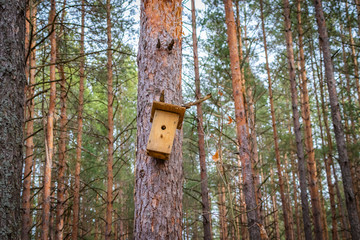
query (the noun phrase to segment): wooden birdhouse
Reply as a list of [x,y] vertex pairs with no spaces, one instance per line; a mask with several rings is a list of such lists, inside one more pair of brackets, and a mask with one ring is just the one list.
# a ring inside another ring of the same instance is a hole
[[147,145],[147,154],[152,157],[161,159],[165,160],[169,159],[171,152],[175,135],[176,133],[176,129],[181,129],[184,116],[186,108],[179,106],[162,102],[158,102],[154,101],[152,108],[150,121],[152,122],[152,126]]

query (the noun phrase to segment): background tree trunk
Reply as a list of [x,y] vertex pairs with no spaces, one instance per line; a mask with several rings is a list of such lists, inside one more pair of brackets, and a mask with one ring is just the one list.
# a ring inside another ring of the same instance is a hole
[[135,221],[134,238],[139,239],[182,239],[182,193],[183,181],[182,158],[182,132],[178,130],[174,140],[173,147],[169,160],[162,160],[150,157],[146,153],[146,146],[151,127],[150,120],[151,107],[154,100],[159,100],[161,91],[165,91],[164,98],[165,102],[180,105],[182,101],[181,88],[181,45],[182,23],[182,8],[180,0],[166,2],[159,0],[149,1],[141,1],[140,7],[141,11],[140,18],[140,35],[138,57],[138,69],[137,143],[135,195]]
[[[26,139],[25,148],[26,150],[25,155],[24,178],[23,183],[22,206],[23,211],[22,220],[22,232],[21,239],[26,240],[30,239],[31,233],[30,234],[32,222],[31,211],[31,188],[32,178],[31,178],[33,166],[34,152],[34,141],[33,137],[34,127],[34,98],[34,91],[35,77],[36,71],[34,68],[36,64],[36,53],[35,46],[36,42],[34,36],[29,44],[30,48],[34,49],[30,52],[29,61],[29,68],[30,74],[27,88],[26,99]],[[33,1],[29,1],[30,20],[32,24],[32,26],[28,33],[30,38],[36,31],[36,19],[37,9],[35,5],[34,7]],[[28,48],[25,53],[26,56],[29,49]],[[29,26],[30,29],[30,23]]]
[[[201,176],[201,190],[203,218],[204,235],[204,239],[208,240],[212,238],[211,227],[210,210],[208,188],[208,182],[206,164],[206,159],[205,144],[203,122],[203,116],[201,104],[200,102],[197,106],[197,124],[198,140],[199,156]],[[192,36],[193,44],[194,66],[195,76],[196,96],[197,101],[201,98],[200,81],[199,67],[198,50],[198,46],[196,32],[196,22],[195,1],[191,0],[192,14]]]
[[244,101],[244,94],[241,79],[241,75],[237,42],[235,21],[232,6],[232,0],[224,0],[226,18],[228,41],[230,56],[230,63],[232,79],[233,93],[235,105],[236,124],[237,132],[237,139],[239,146],[239,154],[242,164],[242,171],[244,184],[243,188],[245,197],[247,213],[249,235],[251,239],[260,239],[260,235],[259,226],[257,225],[260,221],[257,211],[255,192],[252,170],[252,165],[250,157],[250,149],[249,145],[247,125]]
[[305,237],[306,240],[312,239],[311,227],[311,223],[309,211],[309,207],[307,193],[307,183],[306,176],[307,174],[305,166],[305,160],[303,151],[303,147],[301,139],[301,132],[299,120],[299,116],[297,94],[296,84],[295,77],[295,67],[292,36],[290,14],[290,8],[288,0],[283,0],[284,8],[284,17],[285,33],[287,52],[288,65],[290,81],[291,89],[292,106],[294,127],[297,151],[298,161],[298,167],[300,184],[301,194],[302,208]]
[[325,73],[329,94],[331,110],[337,148],[339,156],[339,162],[341,170],[345,195],[346,203],[350,225],[351,227],[350,231],[353,239],[360,239],[360,224],[357,212],[356,201],[353,189],[350,167],[350,163],[348,157],[345,143],[343,127],[341,122],[341,118],[336,88],[336,84],[334,76],[334,71],[331,56],[329,40],[321,0],[314,0],[314,4],[316,13],[316,19],[320,38],[320,42],[323,52],[325,68]]
[[80,56],[81,54],[80,63],[80,67],[79,72],[80,76],[79,87],[79,100],[77,122],[78,122],[77,131],[76,159],[75,168],[75,172],[74,195],[73,210],[72,233],[72,240],[77,240],[78,234],[79,215],[80,187],[80,182],[81,160],[82,137],[83,127],[83,116],[84,94],[84,81],[85,77],[84,72],[85,61],[84,52],[84,43],[85,13],[85,2],[86,1],[82,0],[81,13],[81,28],[80,51]]
[[113,80],[112,57],[112,49],[111,18],[111,7],[110,0],[107,0],[106,4],[107,18],[107,71],[107,88],[108,100],[107,104],[108,116],[108,138],[107,136],[108,144],[107,169],[107,200],[106,215],[105,236],[105,240],[111,239],[112,229],[112,219],[113,201],[112,197],[113,193],[113,166],[114,138],[113,133],[114,129],[113,112],[113,103],[114,99],[113,86]]
[[49,24],[51,52],[50,53],[50,92],[49,107],[47,116],[46,135],[46,141],[45,145],[46,149],[46,157],[44,175],[44,185],[42,217],[42,230],[41,239],[46,240],[49,238],[50,220],[51,213],[50,209],[51,205],[51,180],[52,162],[54,150],[54,117],[55,111],[56,89],[56,48],[57,50],[56,41],[55,26],[56,16],[56,9],[55,0],[51,0],[51,9],[49,15]]

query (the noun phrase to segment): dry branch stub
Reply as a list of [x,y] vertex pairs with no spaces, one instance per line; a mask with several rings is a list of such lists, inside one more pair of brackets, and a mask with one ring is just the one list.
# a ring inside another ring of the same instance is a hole
[[176,131],[176,129],[181,129],[184,116],[186,109],[187,108],[176,105],[160,102],[154,101],[152,108],[150,122],[152,122],[152,126],[149,137],[147,145],[147,153],[148,155],[159,159],[168,160],[171,153],[173,143]]

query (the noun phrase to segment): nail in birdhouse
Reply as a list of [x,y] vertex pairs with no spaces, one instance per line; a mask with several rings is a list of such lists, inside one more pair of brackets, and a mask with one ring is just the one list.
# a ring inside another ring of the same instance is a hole
[[176,133],[176,129],[181,129],[184,115],[186,108],[179,106],[162,102],[158,102],[154,101],[152,108],[150,121],[152,122],[152,126],[149,137],[147,145],[147,154],[152,157],[161,159],[165,160],[169,159],[171,152],[175,135]]

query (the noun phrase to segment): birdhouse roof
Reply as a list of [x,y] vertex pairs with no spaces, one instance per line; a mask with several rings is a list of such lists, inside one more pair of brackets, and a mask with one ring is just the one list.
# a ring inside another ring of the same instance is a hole
[[167,103],[154,101],[152,106],[150,122],[152,122],[154,117],[155,111],[158,110],[175,113],[179,114],[179,119],[177,128],[180,129],[181,129],[184,116],[186,109],[187,108],[183,107],[180,106]]

